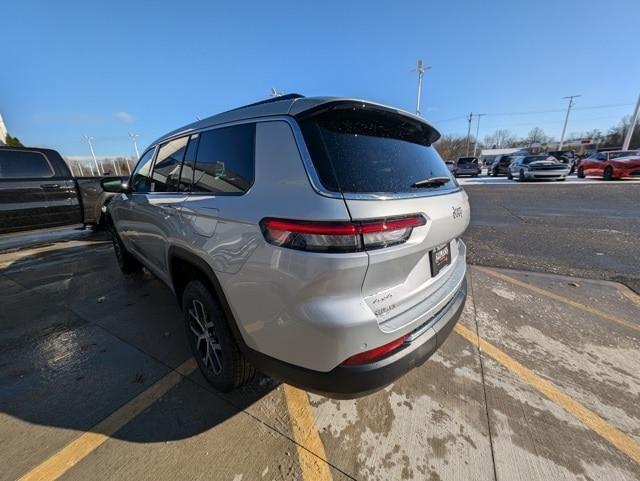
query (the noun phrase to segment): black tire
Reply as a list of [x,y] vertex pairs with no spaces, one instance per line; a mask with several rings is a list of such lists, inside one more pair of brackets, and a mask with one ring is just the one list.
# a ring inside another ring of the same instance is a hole
[[526,178],[523,170],[520,170],[518,178],[519,182],[526,182]]
[[112,224],[110,226],[111,236],[115,254],[120,268],[123,273],[127,274],[140,271],[143,267],[126,249],[115,229]]
[[585,178],[585,176],[584,171],[582,167],[579,167],[577,171],[577,177],[583,179],[581,178]]
[[508,181],[509,180],[513,180],[513,177],[511,171],[509,170],[507,174]]
[[603,179],[606,181],[614,180],[613,179],[613,169],[609,166],[605,168],[603,175]]
[[182,295],[182,309],[184,317],[186,331],[192,353],[197,362],[201,372],[210,384],[216,389],[223,392],[228,392],[245,384],[255,375],[255,368],[244,358],[231,334],[225,315],[218,301],[204,283],[197,279],[189,282]]

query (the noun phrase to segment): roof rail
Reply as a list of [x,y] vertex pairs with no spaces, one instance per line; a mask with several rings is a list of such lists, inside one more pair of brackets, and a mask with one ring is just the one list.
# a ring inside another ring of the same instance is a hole
[[300,98],[304,98],[305,96],[300,94],[294,93],[290,93],[292,94],[287,94],[271,98],[253,103],[232,109],[229,111],[233,111],[260,105],[279,101],[296,99]]

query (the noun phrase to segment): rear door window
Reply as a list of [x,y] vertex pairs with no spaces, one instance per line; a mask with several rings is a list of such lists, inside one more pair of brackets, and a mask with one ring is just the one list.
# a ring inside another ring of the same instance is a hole
[[188,137],[183,137],[167,142],[161,146],[153,169],[151,191],[156,192],[173,192],[178,191],[178,187],[183,158],[187,147]]
[[0,149],[0,178],[45,178],[54,176],[54,171],[49,161],[45,155],[40,152],[34,151]]
[[242,194],[250,188],[254,180],[255,124],[243,124],[234,126],[221,128],[200,133],[193,177],[192,192],[209,192],[219,194]]
[[428,191],[446,190],[456,186],[449,170],[431,143],[437,138],[437,132],[427,124],[403,115],[371,107],[350,106],[330,109],[300,120],[300,126],[315,168],[324,187],[331,191],[350,193],[402,193],[425,192],[424,188],[412,187],[413,183],[433,177],[445,177],[449,179],[445,184],[429,187]]

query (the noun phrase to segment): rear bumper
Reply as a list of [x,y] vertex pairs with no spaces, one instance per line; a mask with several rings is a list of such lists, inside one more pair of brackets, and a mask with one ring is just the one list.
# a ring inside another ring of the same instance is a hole
[[446,339],[460,317],[466,300],[467,284],[465,278],[451,300],[433,317],[413,331],[416,337],[391,355],[375,362],[352,366],[341,365],[328,372],[320,372],[292,365],[249,349],[246,354],[250,361],[260,370],[278,379],[303,389],[330,397],[345,399],[359,397],[383,388],[414,368],[424,363]]

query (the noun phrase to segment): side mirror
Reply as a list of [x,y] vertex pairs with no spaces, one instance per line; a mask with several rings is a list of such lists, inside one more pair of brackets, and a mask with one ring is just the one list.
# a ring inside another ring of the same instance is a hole
[[124,181],[119,177],[106,177],[101,180],[101,185],[102,189],[106,192],[113,193],[117,193],[128,192],[129,188],[128,183]]

